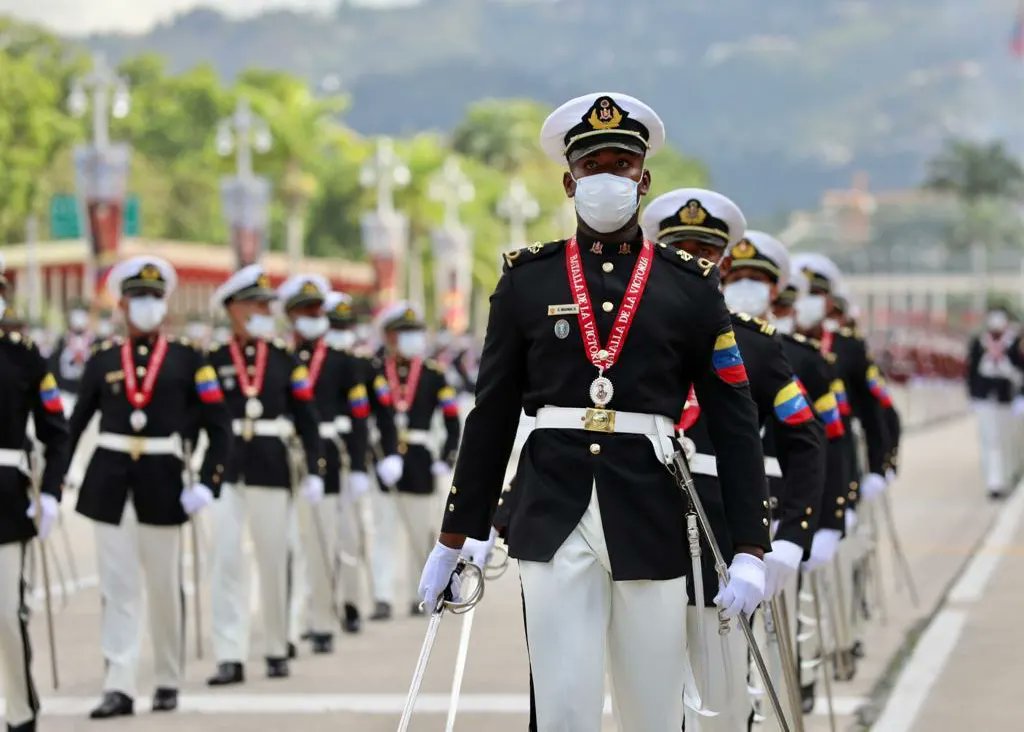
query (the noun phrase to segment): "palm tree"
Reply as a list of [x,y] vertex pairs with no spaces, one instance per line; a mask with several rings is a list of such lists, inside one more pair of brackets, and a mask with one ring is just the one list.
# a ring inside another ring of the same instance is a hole
[[1017,159],[1008,152],[1002,142],[979,143],[963,140],[952,140],[947,143],[946,148],[929,162],[929,173],[925,186],[933,190],[950,193],[968,205],[973,205],[986,198],[1008,199],[1018,192],[1024,183],[1024,171]]

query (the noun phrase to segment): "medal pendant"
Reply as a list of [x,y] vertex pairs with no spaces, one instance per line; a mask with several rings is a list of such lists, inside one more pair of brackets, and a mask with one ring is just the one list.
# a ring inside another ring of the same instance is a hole
[[263,406],[260,400],[255,397],[250,397],[245,404],[245,414],[248,419],[251,420],[259,419],[263,413]]
[[395,415],[395,424],[397,429],[400,434],[403,434],[407,432],[409,424],[409,418],[407,413],[399,411]]
[[591,383],[589,391],[590,398],[597,407],[602,408],[606,406],[611,400],[614,394],[614,388],[612,382],[607,377],[599,376]]
[[146,413],[139,409],[135,409],[130,413],[129,421],[131,428],[136,432],[141,432],[145,427],[148,421]]

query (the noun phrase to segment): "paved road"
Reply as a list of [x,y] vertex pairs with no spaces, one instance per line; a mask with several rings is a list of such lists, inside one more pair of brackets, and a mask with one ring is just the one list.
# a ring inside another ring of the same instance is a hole
[[[394,730],[425,627],[423,619],[400,618],[386,624],[369,624],[360,636],[343,636],[333,657],[312,657],[305,651],[294,665],[290,680],[266,681],[258,658],[248,663],[249,683],[230,692],[210,693],[202,682],[213,662],[195,660],[192,639],[182,709],[175,715],[151,715],[142,699],[137,717],[99,725],[119,730],[205,729],[242,730],[258,725],[261,730],[366,730]],[[910,607],[906,592],[896,593],[888,550],[881,553],[888,600],[887,624],[873,626],[865,638],[868,653],[854,682],[837,685],[841,729],[857,728],[857,709],[866,706],[869,718],[881,711],[871,706],[874,693],[899,679],[881,680],[911,630],[921,630],[996,518],[998,508],[985,501],[979,480],[973,421],[961,419],[934,425],[907,438],[901,479],[893,494],[894,512],[921,595],[920,606]],[[487,598],[477,615],[464,694],[465,708],[474,710],[460,715],[459,729],[499,731],[525,729],[527,680],[518,580],[514,569],[488,587]],[[948,664],[942,667],[926,700],[910,721],[914,730],[963,730],[975,706],[1004,709],[1015,701],[1017,712],[1024,711],[1024,699],[1011,693],[1021,674],[1006,673],[1001,687],[965,697],[957,691],[977,682],[988,661],[1006,660],[1008,671],[1022,671],[1019,656],[1007,641],[1024,602],[1020,586],[1002,589],[1003,605],[975,603],[960,606],[966,619]],[[34,617],[33,636],[37,654],[34,666],[49,717],[42,726],[43,731],[83,730],[83,717],[99,695],[103,667],[98,645],[99,609],[90,526],[79,517],[68,515],[68,528],[84,587],[71,596],[56,618],[62,677],[61,691],[54,692],[48,679],[46,630],[40,613]],[[451,617],[443,625],[424,685],[421,712],[414,721],[413,730],[442,730],[460,620]],[[1013,585],[1011,561],[995,568],[990,586]],[[143,698],[150,688],[149,654],[144,645],[141,686]],[[979,729],[1010,729],[996,711]],[[828,729],[823,705],[808,727],[812,730]],[[1020,529],[1006,539],[1020,556]],[[605,729],[614,729],[609,716]]]

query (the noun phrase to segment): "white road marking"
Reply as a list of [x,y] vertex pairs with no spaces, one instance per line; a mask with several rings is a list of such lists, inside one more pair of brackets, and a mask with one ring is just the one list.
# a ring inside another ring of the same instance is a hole
[[948,603],[974,603],[981,599],[988,582],[1009,548],[1024,511],[1024,485],[1018,487],[1001,511],[993,528],[986,538],[982,546],[948,596]]
[[[406,694],[181,694],[179,713],[209,714],[213,715],[232,714],[248,715],[269,714],[301,715],[331,713],[354,713],[374,715],[400,715],[404,706]],[[510,714],[525,714],[529,712],[529,696],[525,694],[462,694],[459,710],[464,713]],[[97,703],[99,697],[42,697],[42,712],[43,716],[85,716]],[[447,714],[449,702],[449,693],[420,694],[415,711],[421,714]],[[857,697],[837,697],[835,701],[837,714],[852,714],[865,700]],[[141,698],[136,701],[136,713],[149,712],[150,700]],[[610,701],[606,698],[605,711],[610,712]],[[815,714],[826,714],[824,708],[815,710]],[[5,705],[0,698],[0,715]]]

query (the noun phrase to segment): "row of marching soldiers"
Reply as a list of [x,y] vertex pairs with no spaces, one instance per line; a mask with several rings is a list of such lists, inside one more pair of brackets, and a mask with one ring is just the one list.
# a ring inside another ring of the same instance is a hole
[[[476,391],[437,543],[421,573],[420,595],[437,617],[478,600],[462,561],[488,556],[499,534],[518,561],[531,671],[531,729],[582,732],[602,730],[606,672],[620,730],[747,730],[756,719],[767,729],[798,730],[818,695],[829,697],[833,680],[851,678],[862,655],[865,600],[878,579],[875,547],[897,468],[900,425],[889,391],[862,338],[838,306],[843,277],[833,261],[819,254],[794,255],[772,236],[749,230],[739,206],[716,191],[684,187],[664,194],[639,211],[652,180],[646,161],[665,141],[665,127],[651,107],[625,94],[600,92],[573,99],[551,113],[540,132],[541,147],[564,171],[561,184],[577,210],[576,234],[567,239],[532,245],[506,255],[504,273],[493,295]],[[421,676],[416,673],[400,730],[405,730]],[[750,696],[748,678],[763,692]]]
[[[73,410],[67,420],[58,383],[35,344],[17,328],[0,331],[0,364],[4,417],[0,431],[0,655],[8,728],[21,732],[36,729],[39,701],[30,673],[25,564],[34,535],[44,542],[61,519],[59,505],[70,461],[81,441],[96,441],[78,491],[76,511],[93,521],[101,599],[101,643],[105,664],[102,699],[89,716],[98,719],[134,714],[144,606],[148,611],[154,663],[153,712],[176,710],[183,675],[185,624],[182,526],[192,520],[192,563],[205,553],[195,523],[205,513],[210,523],[209,577],[192,589],[196,596],[208,589],[215,670],[210,687],[244,683],[250,651],[249,558],[242,547],[247,528],[260,587],[261,655],[268,678],[286,678],[300,636],[311,641],[313,653],[331,653],[336,628],[358,633],[368,538],[373,534],[366,507],[372,483],[389,492],[388,504],[406,529],[412,572],[428,557],[437,529],[431,500],[435,479],[449,472],[460,436],[456,395],[437,362],[426,358],[427,339],[421,315],[407,303],[391,306],[379,315],[385,345],[377,355],[356,352],[352,300],[317,276],[294,275],[275,290],[259,264],[240,269],[213,296],[231,322],[231,338],[204,349],[167,333],[164,324],[178,275],[168,261],[143,255],[117,263],[108,275],[107,289],[124,315],[126,335],[95,343],[81,371]],[[388,534],[374,547],[374,620],[391,617],[395,557],[388,552],[395,538]],[[276,338],[275,300],[291,325],[287,342]],[[33,461],[28,419],[46,458]],[[437,422],[443,422],[443,446],[436,445]],[[87,436],[95,415],[99,433]],[[203,612],[196,601],[196,628]]]

